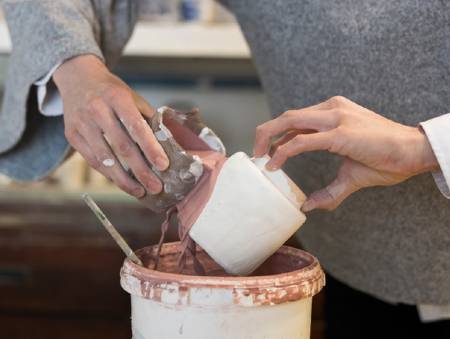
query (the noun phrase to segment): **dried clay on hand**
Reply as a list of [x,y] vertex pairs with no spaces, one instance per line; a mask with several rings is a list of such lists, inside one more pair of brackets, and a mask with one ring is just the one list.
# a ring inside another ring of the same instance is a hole
[[189,154],[197,151],[215,151],[225,154],[225,150],[222,143],[212,130],[203,124],[200,118],[199,111],[195,109],[187,113],[178,112],[168,107],[160,107],[150,121],[148,121],[158,141],[168,156],[170,164],[166,170],[160,171],[150,164],[149,165],[153,171],[160,179],[163,184],[163,190],[158,194],[152,194],[148,193],[139,200],[150,209],[157,213],[162,213],[183,200],[198,182],[202,175],[204,170],[202,160],[197,156]]

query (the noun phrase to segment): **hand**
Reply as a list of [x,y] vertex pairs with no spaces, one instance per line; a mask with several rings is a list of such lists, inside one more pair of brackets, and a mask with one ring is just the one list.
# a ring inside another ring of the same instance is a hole
[[[64,107],[65,136],[73,147],[84,157],[91,166],[110,179],[119,187],[126,192],[138,198],[144,197],[145,193],[144,187],[151,193],[161,192],[162,184],[146,163],[138,148],[140,148],[148,161],[161,170],[165,170],[169,164],[169,160],[142,115],[149,117],[153,115],[154,111],[146,102],[117,77],[111,73],[99,59],[92,55],[84,55],[69,60],[62,64],[55,72],[53,78],[60,92]],[[133,172],[140,183],[130,177],[119,162],[118,157],[126,162]]]
[[273,144],[273,155],[266,167],[271,170],[280,168],[288,158],[304,152],[324,150],[343,156],[344,160],[336,178],[330,185],[310,195],[302,208],[305,212],[318,208],[330,210],[335,208],[352,193],[364,187],[394,185],[420,173],[437,169],[438,164],[427,138],[419,128],[402,125],[381,116],[343,97],[334,97],[324,102],[304,109],[287,111],[278,117],[257,127],[254,154],[258,157],[268,152],[273,137],[284,134],[280,139]]

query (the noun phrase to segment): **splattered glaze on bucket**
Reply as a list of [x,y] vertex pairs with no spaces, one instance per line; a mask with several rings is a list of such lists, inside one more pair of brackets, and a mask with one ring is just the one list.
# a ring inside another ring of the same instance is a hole
[[136,252],[143,262],[144,267],[135,264],[127,259],[121,270],[121,286],[132,295],[171,305],[187,306],[185,305],[214,306],[238,305],[247,307],[267,305],[275,305],[312,297],[320,291],[325,283],[325,276],[316,258],[310,254],[301,250],[286,246],[281,248],[261,265],[251,276],[242,277],[230,276],[201,249],[198,249],[198,257],[206,270],[206,276],[196,276],[192,267],[192,262],[188,264],[184,274],[177,274],[177,262],[179,251],[179,242],[163,244],[158,271],[151,269],[156,246],[146,247]]

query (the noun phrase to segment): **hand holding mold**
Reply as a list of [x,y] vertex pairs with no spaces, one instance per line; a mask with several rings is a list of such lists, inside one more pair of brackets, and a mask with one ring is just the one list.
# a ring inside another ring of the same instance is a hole
[[[117,77],[111,73],[103,63],[96,57],[92,55],[82,55],[64,62],[54,73],[54,80],[62,97],[64,108],[65,135],[70,143],[87,161],[92,167],[110,179],[120,188],[126,192],[138,198],[145,196],[146,192],[159,193],[162,189],[161,182],[151,169],[148,162],[160,170],[165,170],[169,165],[169,159],[156,139],[150,127],[144,118],[153,116],[154,110],[136,93]],[[118,159],[125,161],[133,173],[135,178],[129,175]]]
[[325,188],[311,194],[302,209],[306,212],[318,208],[332,210],[351,194],[362,188],[374,186],[387,186],[399,183],[415,175],[437,169],[438,164],[426,135],[417,127],[406,126],[387,119],[343,97],[334,97],[324,102],[304,109],[287,111],[275,119],[258,126],[254,150],[255,156],[260,156],[269,151],[272,138],[282,135],[272,146],[273,157],[267,165],[267,169],[279,169],[288,158],[305,152],[316,151],[327,151],[343,156],[344,160],[335,180]]

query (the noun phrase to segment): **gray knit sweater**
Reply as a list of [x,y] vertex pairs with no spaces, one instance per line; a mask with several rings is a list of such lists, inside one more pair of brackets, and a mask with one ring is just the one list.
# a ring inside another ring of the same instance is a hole
[[[251,48],[256,66],[275,115],[289,109],[312,105],[335,95],[342,95],[389,118],[411,125],[448,112],[450,107],[450,3],[440,0],[415,1],[369,0],[229,0],[224,2],[235,13]],[[310,214],[309,219],[298,234],[298,239],[317,257],[328,272],[351,286],[385,300],[394,302],[439,304],[450,302],[450,202],[440,194],[430,175],[421,175],[396,186],[366,189],[353,195],[334,212],[317,211]],[[0,120],[0,152],[10,151],[0,156],[0,171],[22,179],[36,178],[43,175],[60,161],[66,147],[60,118],[38,119],[23,132],[25,111],[36,111],[32,101],[25,105],[30,85],[56,65],[57,57],[89,52],[102,56],[109,62],[117,57],[134,23],[137,9],[131,0],[4,1],[15,49],[11,66],[14,71],[7,83],[7,94]],[[329,183],[335,175],[339,159],[329,154],[311,153],[296,157],[288,163],[288,171],[301,187],[308,193]],[[52,147],[51,156],[31,150],[36,145]],[[39,42],[45,47],[33,48]]]

